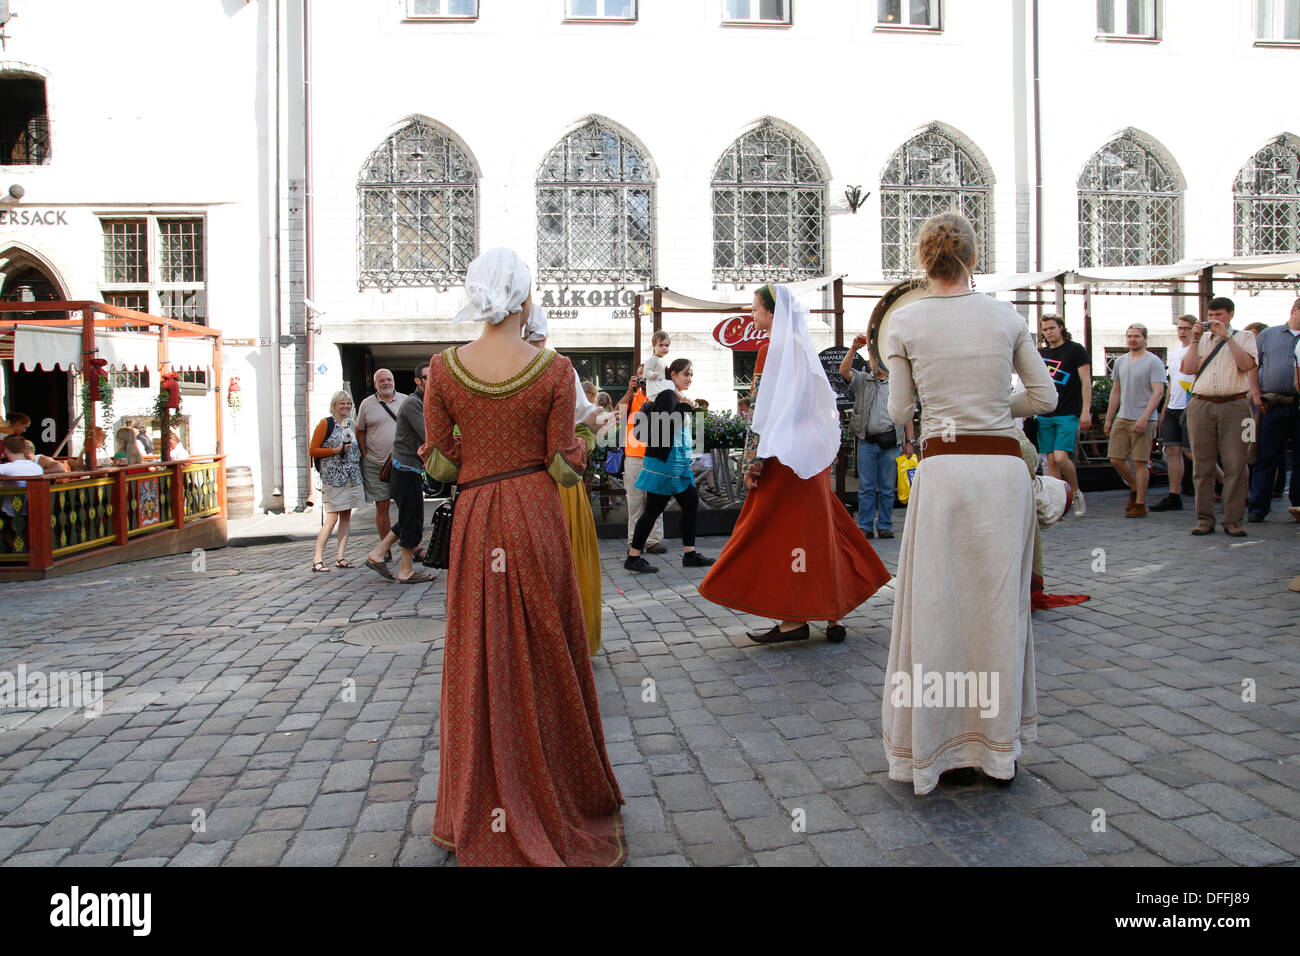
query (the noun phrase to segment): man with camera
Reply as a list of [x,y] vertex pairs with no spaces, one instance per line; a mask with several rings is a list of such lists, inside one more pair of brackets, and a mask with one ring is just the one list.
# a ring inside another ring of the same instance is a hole
[[1183,357],[1181,372],[1194,376],[1186,417],[1192,450],[1197,524],[1191,534],[1204,535],[1214,532],[1214,473],[1216,460],[1221,462],[1223,473],[1223,530],[1232,537],[1247,536],[1241,525],[1246,505],[1246,478],[1247,430],[1252,426],[1249,397],[1251,389],[1249,372],[1257,367],[1258,351],[1254,336],[1246,332],[1233,332],[1230,323],[1236,307],[1230,298],[1216,297],[1209,302],[1205,319],[1196,324],[1197,342]]
[[850,428],[857,438],[858,496],[858,524],[866,538],[893,538],[892,515],[897,485],[897,463],[901,444],[905,455],[912,455],[913,425],[908,422],[905,441],[902,429],[895,425],[888,412],[888,373],[884,367],[874,367],[872,374],[851,368],[857,351],[867,344],[867,335],[858,334],[840,364],[840,375],[853,387],[854,399]]

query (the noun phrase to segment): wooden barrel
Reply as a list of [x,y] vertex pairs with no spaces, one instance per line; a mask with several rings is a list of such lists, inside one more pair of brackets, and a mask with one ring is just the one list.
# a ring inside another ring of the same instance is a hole
[[227,508],[227,517],[232,519],[251,517],[254,513],[254,492],[251,468],[246,465],[226,468]]

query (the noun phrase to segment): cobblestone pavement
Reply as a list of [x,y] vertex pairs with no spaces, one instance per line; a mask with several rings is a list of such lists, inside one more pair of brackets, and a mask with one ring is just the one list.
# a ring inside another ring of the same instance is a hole
[[[603,541],[605,648],[594,662],[609,752],[628,800],[624,815],[632,865],[1287,864],[1300,857],[1300,595],[1285,589],[1300,567],[1300,526],[1275,515],[1243,539],[1190,537],[1190,513],[1123,520],[1123,494],[1089,495],[1090,513],[1046,533],[1048,590],[1091,593],[1091,603],[1034,616],[1041,729],[1010,789],[944,786],[924,799],[888,778],[878,732],[893,592],[887,587],[848,619],[848,641],[756,647],[742,633],[764,623],[709,604],[694,590],[702,571],[682,569],[672,553],[655,576],[624,573],[619,542]],[[442,616],[443,585],[390,585],[365,569],[311,574],[309,540],[210,552],[205,573],[185,579],[189,557],[158,559],[49,581],[0,585],[0,671],[103,671],[106,696],[102,717],[68,709],[0,710],[0,859],[7,865],[439,865],[455,861],[429,842],[436,790],[441,641],[386,648],[355,646],[338,639],[351,626],[382,617]],[[900,541],[872,542],[892,569]],[[349,555],[359,564],[369,541],[354,539]],[[656,700],[642,701],[646,678],[654,679]],[[716,555],[723,540],[703,539],[701,549]],[[1255,701],[1243,702],[1243,681],[1254,682]],[[347,680],[355,681],[355,702],[343,699]]]

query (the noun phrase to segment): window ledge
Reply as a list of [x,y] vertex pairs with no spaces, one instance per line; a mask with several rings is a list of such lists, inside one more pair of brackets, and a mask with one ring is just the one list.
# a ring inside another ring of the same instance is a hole
[[563,17],[562,22],[568,24],[614,24],[618,25],[635,24],[639,22],[638,18],[590,17]]
[[403,18],[403,22],[410,23],[471,23],[475,22],[480,18],[476,16],[444,17],[437,16],[415,17],[408,16]]
[[944,32],[942,27],[877,24],[874,28],[873,32],[882,33],[905,34],[940,34]]
[[1300,48],[1300,39],[1292,40],[1256,39],[1253,46],[1260,47],[1289,48]]
[[1155,45],[1161,42],[1161,37],[1141,36],[1135,36],[1108,34],[1097,34],[1095,39],[1100,42],[1129,43],[1138,44]]
[[788,21],[779,22],[775,21],[755,21],[733,20],[722,20],[721,25],[725,27],[745,27],[768,28],[790,28],[793,24]]

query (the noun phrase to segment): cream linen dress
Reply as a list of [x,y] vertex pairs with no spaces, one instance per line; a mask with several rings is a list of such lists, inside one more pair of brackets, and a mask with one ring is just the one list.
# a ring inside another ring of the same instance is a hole
[[[899,560],[891,640],[882,707],[882,735],[891,779],[911,782],[919,795],[932,791],[944,770],[978,767],[991,777],[1010,779],[1023,742],[1037,739],[1037,713],[1030,608],[1030,586],[1036,518],[1031,480],[1020,456],[955,454],[922,459],[913,482]],[[922,405],[921,443],[956,435],[1018,436],[1013,417],[1050,412],[1058,400],[1055,388],[1023,318],[1008,304],[975,292],[954,296],[930,297],[900,309],[893,317],[886,352],[890,373],[890,416],[901,425],[912,419],[914,391]],[[1025,390],[1011,393],[1012,372],[1018,373]]]

